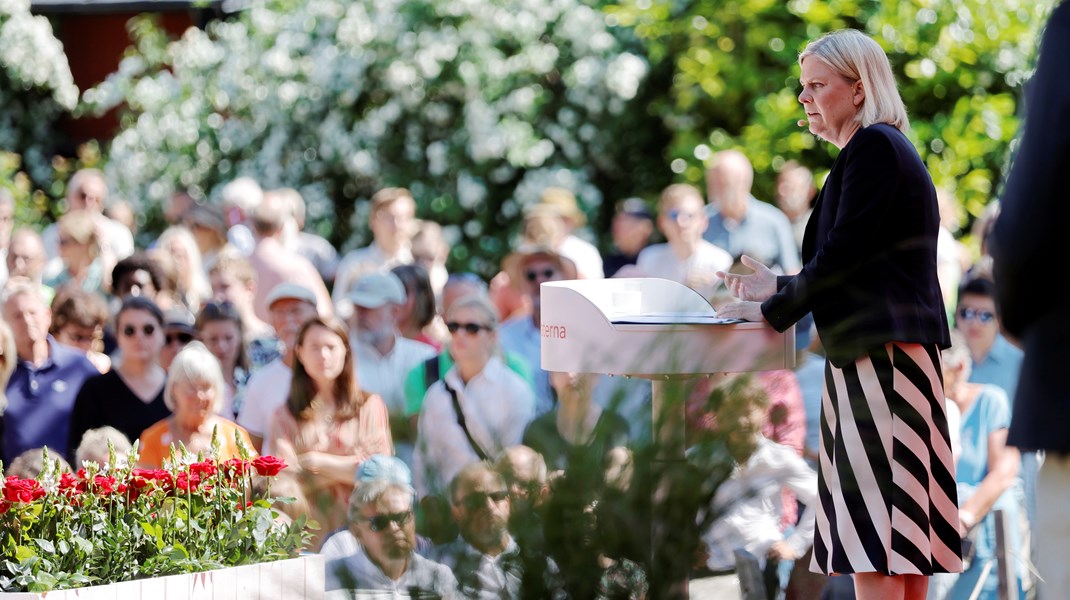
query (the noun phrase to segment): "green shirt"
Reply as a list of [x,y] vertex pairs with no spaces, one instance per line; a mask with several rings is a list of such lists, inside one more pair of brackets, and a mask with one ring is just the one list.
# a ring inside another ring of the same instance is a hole
[[[423,402],[427,389],[425,372],[426,360],[413,368],[407,375],[405,380],[404,391],[406,403],[406,416],[417,415],[422,407]],[[530,369],[522,358],[511,352],[504,352],[503,358],[507,367],[522,377],[534,391],[534,381]],[[444,349],[438,356],[438,375],[436,380],[442,379],[454,363],[448,351]]]

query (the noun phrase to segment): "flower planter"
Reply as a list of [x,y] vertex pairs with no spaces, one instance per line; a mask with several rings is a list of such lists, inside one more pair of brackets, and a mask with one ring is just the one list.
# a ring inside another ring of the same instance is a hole
[[0,593],[1,600],[130,600],[142,598],[153,600],[322,600],[324,596],[325,574],[323,558],[315,554],[292,559],[235,567],[211,571],[116,583],[98,586],[40,593]]

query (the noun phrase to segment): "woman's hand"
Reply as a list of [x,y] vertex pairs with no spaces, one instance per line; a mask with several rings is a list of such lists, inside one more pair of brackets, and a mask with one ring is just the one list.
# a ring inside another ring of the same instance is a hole
[[717,313],[717,317],[729,319],[741,319],[746,321],[757,322],[765,321],[765,317],[761,311],[761,304],[757,302],[745,301],[728,304],[722,307]]
[[786,541],[782,540],[774,543],[769,549],[767,553],[768,557],[780,560],[797,560],[801,556]]
[[728,289],[733,295],[741,300],[748,301],[763,302],[776,293],[776,274],[764,265],[744,254],[741,258],[742,264],[754,271],[749,274],[737,274],[718,271],[716,275],[723,278]]

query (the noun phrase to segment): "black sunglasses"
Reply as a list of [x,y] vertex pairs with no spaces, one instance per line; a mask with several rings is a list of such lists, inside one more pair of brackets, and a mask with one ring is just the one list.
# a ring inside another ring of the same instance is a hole
[[[132,325],[125,325],[122,331],[123,335],[127,337],[133,337],[138,330],[136,326]],[[152,324],[148,324],[141,327],[142,334],[147,337],[153,335],[156,329],[156,326]]]
[[166,344],[169,345],[177,341],[184,345],[188,344],[194,340],[194,336],[188,333],[169,333],[165,335]]
[[391,523],[396,524],[399,529],[411,521],[414,513],[410,510],[405,512],[390,514],[384,514],[369,518],[361,518],[361,520],[369,523],[370,528],[374,533],[388,529]]
[[462,499],[462,503],[466,510],[471,511],[475,511],[486,507],[488,499],[496,504],[505,501],[509,496],[508,491],[503,490],[499,491],[486,493],[482,492],[475,492],[468,495]]
[[555,269],[551,268],[547,268],[540,271],[532,270],[525,271],[525,278],[530,282],[534,282],[538,279],[540,275],[545,279],[550,279],[557,273]]
[[476,335],[482,330],[490,331],[492,328],[483,324],[475,323],[462,323],[454,321],[446,322],[447,330],[452,334],[456,333],[461,329],[471,335]]

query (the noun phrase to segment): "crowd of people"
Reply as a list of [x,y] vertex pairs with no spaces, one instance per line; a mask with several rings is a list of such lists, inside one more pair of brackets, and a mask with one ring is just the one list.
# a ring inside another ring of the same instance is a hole
[[[633,197],[618,202],[604,253],[585,238],[585,216],[573,193],[551,187],[524,213],[520,237],[493,279],[447,270],[448,245],[438,224],[417,218],[417,201],[405,187],[383,188],[368,200],[372,244],[344,254],[304,228],[304,201],[294,189],[263,190],[249,177],[227,183],[216,202],[176,195],[165,209],[170,226],[144,248],[136,248],[129,213],[109,203],[105,178],[96,170],[78,171],[67,184],[67,214],[43,230],[13,224],[14,201],[0,187],[0,301],[1,457],[7,473],[30,472],[43,447],[77,465],[139,441],[140,463],[158,467],[178,444],[193,452],[208,452],[215,432],[222,460],[237,455],[240,440],[258,453],[278,455],[289,465],[274,491],[297,499],[285,509],[290,517],[305,515],[317,523],[309,550],[328,556],[328,589],[416,590],[445,597],[644,598],[650,586],[649,474],[637,458],[651,443],[651,391],[642,381],[543,371],[540,361],[540,284],[573,278],[662,277],[688,285],[718,307],[732,300],[718,272],[741,273],[760,263],[783,277],[800,272],[803,233],[817,189],[812,172],[795,162],[783,165],[771,203],[751,195],[754,171],[745,154],[727,150],[711,157],[704,191],[685,183],[667,186],[654,204]],[[705,478],[726,478],[697,511],[698,550],[690,565],[693,577],[723,577],[736,572],[741,551],[762,569],[771,599],[804,579],[791,565],[807,555],[813,542],[825,364],[821,340],[806,318],[796,327],[797,368],[697,386],[687,400],[689,459]],[[994,595],[995,509],[1003,509],[1021,594],[1030,584],[1027,565],[1037,458],[1006,446],[1006,435],[1022,352],[1001,336],[988,257],[974,260],[952,234],[953,218],[948,210],[939,237],[943,299],[957,333],[943,358],[944,382],[958,468],[958,533],[970,548],[965,575],[944,574],[928,591],[931,598],[967,598],[976,586]]]

